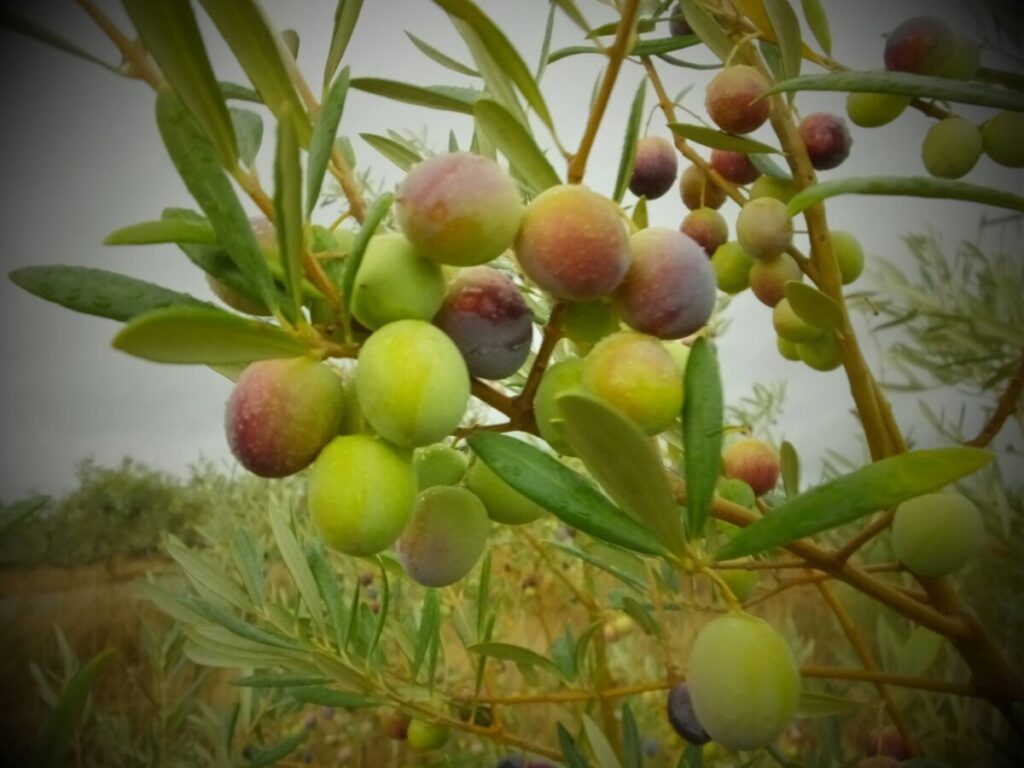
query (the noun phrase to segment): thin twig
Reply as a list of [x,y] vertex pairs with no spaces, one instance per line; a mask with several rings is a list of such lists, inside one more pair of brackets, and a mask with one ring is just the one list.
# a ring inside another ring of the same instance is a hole
[[966,443],[969,446],[982,448],[988,446],[999,433],[1007,420],[1018,408],[1021,396],[1024,391],[1024,357],[1022,357],[1006,388],[998,401],[996,409],[988,421],[976,437]]

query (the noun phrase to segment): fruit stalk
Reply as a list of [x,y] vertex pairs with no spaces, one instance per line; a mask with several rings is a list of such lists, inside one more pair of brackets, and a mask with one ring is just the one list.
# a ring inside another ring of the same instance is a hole
[[623,61],[635,40],[635,23],[639,8],[639,0],[626,0],[613,44],[608,52],[608,65],[597,96],[592,107],[584,133],[577,151],[570,160],[567,171],[567,179],[570,184],[580,183],[584,177],[587,161],[612,91]]

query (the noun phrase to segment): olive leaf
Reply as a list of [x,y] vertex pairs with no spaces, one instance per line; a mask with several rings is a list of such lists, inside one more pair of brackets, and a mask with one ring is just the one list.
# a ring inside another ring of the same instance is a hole
[[510,113],[497,102],[487,99],[482,99],[474,104],[474,112],[478,126],[490,139],[508,160],[511,168],[524,179],[531,192],[535,195],[561,183],[558,176],[532,137]]

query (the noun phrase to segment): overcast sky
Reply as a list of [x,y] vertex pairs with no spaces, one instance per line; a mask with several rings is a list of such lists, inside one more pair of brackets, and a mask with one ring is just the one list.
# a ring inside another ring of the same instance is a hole
[[[153,94],[142,82],[119,78],[95,66],[0,29],[0,98],[4,114],[0,152],[0,257],[4,271],[31,264],[75,264],[111,269],[211,299],[205,280],[174,246],[108,248],[100,243],[109,232],[124,225],[158,217],[164,206],[194,206],[162,148],[153,117]],[[126,456],[177,473],[199,457],[230,461],[222,429],[223,406],[231,384],[203,367],[158,366],[111,350],[116,323],[73,313],[29,296],[5,279],[0,282],[3,375],[0,418],[3,446],[0,499],[9,501],[31,491],[58,492],[72,485],[75,464],[88,455],[109,465]],[[826,446],[849,452],[858,450],[849,392],[841,371],[823,374],[781,360],[776,352],[769,311],[747,293],[730,306],[731,332],[719,343],[727,396],[734,400],[748,393],[753,382],[787,379],[790,404],[780,433],[796,444],[808,463]],[[465,62],[470,58],[445,15],[427,0],[367,0],[345,60],[355,76],[377,76],[425,84],[473,85],[472,79],[449,72],[423,57],[402,32],[406,29]],[[950,202],[848,197],[828,205],[831,225],[856,232],[871,257],[906,262],[899,236],[933,227],[951,244],[975,234],[981,207]],[[967,32],[975,25],[955,3],[829,0],[836,58],[857,69],[881,66],[882,34],[914,14],[938,12]],[[465,147],[473,130],[469,117],[419,109],[351,91],[340,130],[353,139],[361,168],[369,164],[388,184],[398,182],[400,173],[359,138],[358,133],[425,127],[437,148],[444,147],[451,128]],[[871,131],[853,127],[853,155],[843,167],[822,176],[922,173],[918,148],[930,121],[911,111],[889,128]],[[582,132],[599,59],[581,55],[549,66],[541,84],[564,142],[574,147]],[[296,28],[302,40],[299,61],[313,83],[319,83],[330,35],[333,1],[266,0],[265,4],[279,28]],[[585,183],[607,194],[613,188],[626,116],[642,69],[626,64],[594,148]],[[548,3],[544,0],[481,0],[481,6],[502,26],[531,66],[538,60]],[[64,0],[21,4],[24,13],[112,62],[117,54],[75,4]],[[672,94],[693,83],[686,106],[701,113],[707,72],[659,66]],[[245,81],[214,29],[199,15],[217,75],[223,80]],[[651,224],[677,227],[684,213],[678,196],[672,193],[650,205]],[[983,159],[968,180],[1020,189],[1020,179]],[[843,110],[843,95],[806,93],[797,101],[803,113]],[[552,48],[580,43],[579,30],[559,13]],[[579,0],[592,24],[612,19],[610,9],[595,2]],[[905,427],[920,420],[914,401],[899,401],[898,416]],[[271,146],[261,152],[262,177],[269,186]],[[113,18],[124,25],[120,3],[100,2]],[[692,49],[684,57],[711,62],[707,50]],[[658,114],[650,132],[669,136]],[[729,202],[722,210],[732,224],[738,209]],[[321,210],[317,215],[326,224],[337,211]],[[957,403],[935,396],[938,407]],[[771,141],[767,128],[754,135]],[[1020,237],[1009,244],[1020,251]]]

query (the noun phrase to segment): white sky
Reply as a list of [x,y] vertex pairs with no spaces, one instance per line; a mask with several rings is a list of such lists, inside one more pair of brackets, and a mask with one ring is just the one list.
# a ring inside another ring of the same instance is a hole
[[[117,227],[157,217],[164,206],[193,206],[162,147],[153,118],[153,94],[140,82],[118,78],[95,66],[0,30],[0,95],[4,116],[0,156],[0,257],[4,271],[31,264],[75,264],[111,269],[211,299],[201,274],[172,246],[108,249],[100,241]],[[56,492],[72,486],[75,463],[89,455],[108,465],[128,455],[153,466],[179,472],[201,455],[220,461],[230,460],[222,429],[223,405],[231,384],[203,367],[158,366],[109,349],[116,323],[72,313],[34,298],[2,279],[0,286],[3,369],[0,426],[3,442],[0,499],[9,500],[33,491]],[[779,432],[796,445],[814,477],[817,455],[825,446],[852,453],[857,447],[849,393],[841,371],[824,374],[782,360],[776,353],[769,311],[747,293],[730,307],[731,331],[719,344],[727,397],[736,400],[758,380],[788,379],[789,407]],[[427,84],[471,85],[471,79],[449,72],[423,57],[403,34],[405,28],[464,62],[470,58],[444,14],[428,1],[367,0],[345,60],[356,76],[376,76]],[[829,204],[830,224],[857,233],[869,254],[905,262],[900,235],[933,227],[951,244],[974,235],[982,207],[950,202],[847,197]],[[884,33],[909,16],[939,12],[967,32],[975,26],[953,3],[829,0],[836,58],[857,69],[880,67]],[[472,131],[469,117],[419,109],[352,90],[340,131],[353,138],[360,165],[371,164],[379,176],[396,183],[401,173],[358,138],[357,133],[426,128],[440,150],[451,128],[466,147]],[[920,174],[919,146],[930,121],[910,111],[889,128],[871,131],[851,126],[855,142],[849,162],[822,176]],[[549,66],[542,87],[564,143],[574,147],[582,132],[599,58],[581,55]],[[265,0],[278,27],[297,29],[303,42],[298,61],[313,83],[319,83],[331,28],[333,1]],[[626,64],[593,151],[585,182],[608,194],[614,185],[625,120],[642,69]],[[533,67],[538,59],[548,3],[541,0],[481,0],[480,5],[499,23]],[[94,52],[115,59],[113,49],[70,0],[22,4],[25,13]],[[670,93],[694,84],[686,106],[702,113],[704,85],[712,74],[660,64],[659,69]],[[245,81],[214,30],[201,19],[214,66],[220,79]],[[649,206],[652,225],[677,227],[685,211],[672,192]],[[1020,179],[983,159],[968,180],[1020,190]],[[844,113],[842,94],[804,94],[796,102],[803,113],[824,110]],[[580,31],[559,13],[552,49],[580,43]],[[595,2],[579,0],[591,24],[611,20],[611,10]],[[921,420],[912,399],[896,403],[904,428]],[[270,145],[264,144],[261,175],[270,185]],[[710,62],[706,49],[682,51],[681,57]],[[934,396],[933,406],[959,407],[954,396]],[[124,23],[120,3],[102,2],[112,17]],[[731,225],[738,209],[730,202],[722,209]],[[658,114],[651,133],[669,136]],[[274,136],[271,120],[265,120],[267,137]],[[325,224],[335,211],[319,211]],[[767,128],[754,136],[771,141]]]

